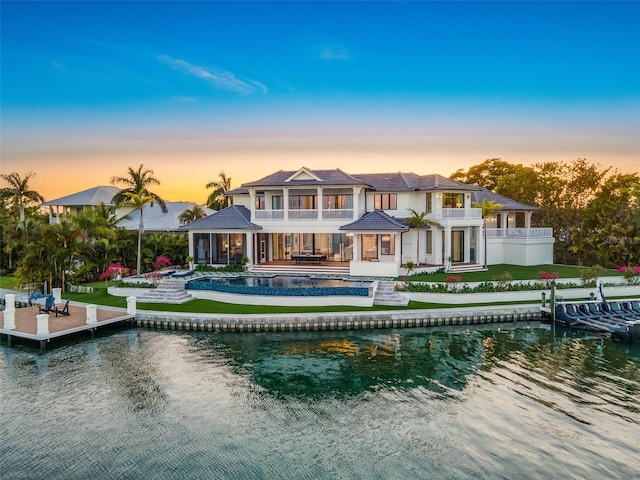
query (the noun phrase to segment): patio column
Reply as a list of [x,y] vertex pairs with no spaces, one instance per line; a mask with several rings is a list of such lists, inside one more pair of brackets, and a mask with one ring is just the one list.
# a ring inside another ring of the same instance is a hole
[[245,236],[246,246],[246,255],[249,260],[250,265],[254,264],[253,260],[254,252],[254,236],[253,232],[249,232],[244,235]]
[[452,253],[451,248],[451,226],[445,226],[444,231],[445,235],[444,236],[444,248],[445,258],[442,260],[446,263],[445,264],[449,261],[448,260]]
[[323,207],[323,191],[322,187],[318,186],[317,189],[317,209],[318,221],[322,221],[323,219],[323,215],[322,211]]
[[531,227],[532,212],[525,212],[525,227],[528,231]]
[[467,227],[466,229],[465,227],[464,240],[464,262],[469,264],[470,260],[471,237],[471,228],[473,227]]
[[360,261],[362,257],[360,249],[360,234],[354,234],[353,237],[353,260],[356,261]]
[[359,210],[359,193],[362,187],[358,187],[354,186],[353,188],[352,186],[353,204],[353,212],[352,219],[356,220],[358,218]]
[[249,188],[250,202],[250,209],[251,215],[250,219],[251,223],[256,221],[255,216],[255,208],[256,210],[255,203],[255,191],[253,188]]

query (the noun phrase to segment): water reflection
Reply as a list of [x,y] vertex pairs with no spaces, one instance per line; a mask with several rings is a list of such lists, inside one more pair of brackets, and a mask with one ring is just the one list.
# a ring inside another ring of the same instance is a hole
[[214,350],[225,357],[236,374],[247,377],[265,393],[281,398],[316,399],[327,397],[345,398],[383,389],[410,389],[421,387],[443,397],[454,397],[466,388],[470,380],[483,372],[493,372],[512,362],[519,369],[531,369],[540,379],[528,378],[543,388],[554,388],[554,381],[572,387],[565,393],[576,402],[584,402],[581,393],[592,392],[606,396],[608,404],[616,404],[632,413],[638,412],[638,404],[628,400],[639,395],[638,351],[634,348],[596,338],[586,342],[578,338],[566,337],[566,333],[555,334],[548,329],[521,328],[512,330],[493,327],[482,330],[411,330],[393,331],[292,333],[243,335],[222,334],[213,338],[204,336],[193,345],[198,354],[208,356]]

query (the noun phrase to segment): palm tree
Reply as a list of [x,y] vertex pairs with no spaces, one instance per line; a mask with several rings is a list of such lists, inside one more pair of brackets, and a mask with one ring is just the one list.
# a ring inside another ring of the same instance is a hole
[[486,218],[491,215],[495,211],[503,207],[503,205],[491,200],[483,199],[481,204],[475,201],[472,201],[472,207],[481,209],[481,214],[483,221],[484,255],[484,268],[487,268],[487,235]]
[[190,209],[187,209],[179,215],[178,220],[183,224],[188,224],[200,219],[206,217],[205,211],[198,205],[194,205],[194,207]]
[[136,275],[141,275],[141,245],[143,229],[143,208],[147,205],[152,205],[156,202],[159,204],[163,213],[167,213],[167,208],[164,200],[156,194],[148,190],[148,186],[161,184],[153,175],[153,171],[146,168],[141,164],[137,170],[128,167],[128,176],[124,177],[119,177],[115,176],[111,178],[111,183],[116,184],[120,183],[126,186],[113,197],[112,202],[118,205],[132,206],[139,214],[138,240],[137,257],[137,266]]
[[136,275],[141,275],[141,253],[142,235],[144,227],[143,224],[143,217],[142,210],[147,205],[152,205],[154,201],[154,197],[143,192],[137,193],[126,192],[124,195],[126,199],[119,204],[132,207],[139,212],[138,238],[137,243]]
[[37,192],[29,189],[28,181],[36,174],[29,171],[23,178],[16,172],[8,174],[1,174],[0,177],[7,182],[9,186],[1,189],[0,194],[3,198],[8,200],[10,204],[19,206],[19,221],[23,222],[25,218],[25,205],[32,203],[44,201],[44,197]]
[[228,177],[223,171],[218,174],[219,180],[217,181],[212,181],[206,184],[205,188],[209,189],[213,187],[213,191],[208,197],[206,202],[208,207],[217,210],[230,206],[231,202],[231,198],[226,196],[226,194],[231,188],[231,183],[232,179]]
[[420,229],[430,225],[439,226],[439,223],[433,221],[426,218],[430,211],[417,212],[417,210],[409,209],[412,213],[411,217],[407,218],[406,223],[411,227],[417,228],[417,265],[421,264],[420,263],[420,250],[419,243],[420,233]]

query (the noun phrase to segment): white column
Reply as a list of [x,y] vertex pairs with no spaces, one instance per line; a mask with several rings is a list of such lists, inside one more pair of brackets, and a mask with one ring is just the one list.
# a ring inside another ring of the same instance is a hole
[[352,187],[353,193],[353,215],[352,217],[354,220],[358,218],[359,212],[359,194],[362,188],[358,187],[354,187],[356,186]]
[[93,304],[88,304],[86,307],[86,314],[87,312],[86,320],[86,324],[96,324],[97,322],[97,305]]
[[251,265],[255,264],[253,256],[254,256],[254,236],[253,232],[250,232],[245,234],[246,246],[246,255],[249,260],[249,264]]
[[6,330],[14,330],[15,328],[15,308],[11,308],[13,309],[7,309],[3,311],[4,321],[3,328]]
[[37,322],[37,335],[48,335],[49,333],[49,315],[47,314],[39,314],[36,316]]
[[531,226],[532,212],[525,212],[525,228],[530,230]]
[[323,191],[322,187],[318,186],[317,189],[317,208],[318,220],[321,221],[323,220],[323,216],[322,212],[323,208]]
[[446,226],[444,230],[445,231],[445,235],[444,246],[445,258],[442,260],[447,264],[448,264],[448,260],[452,253],[451,250],[451,228],[450,226]]
[[464,261],[468,263],[470,260],[471,237],[471,228],[473,227],[467,227],[466,229],[465,227],[464,242]]
[[15,310],[15,294],[6,294],[4,298],[5,298],[5,309],[8,310]]
[[128,296],[130,297],[126,297],[127,307],[127,314],[130,315],[134,315],[136,314],[137,300],[135,296]]
[[255,216],[255,208],[256,210],[255,201],[255,190],[252,188],[249,189],[250,201],[250,209],[251,215],[250,219],[251,223],[256,221]]
[[362,255],[361,257],[360,244],[360,234],[354,234],[353,237],[353,260],[356,261],[361,261]]
[[289,190],[287,187],[283,187],[283,205],[284,211],[283,218],[286,222],[288,220],[289,206]]

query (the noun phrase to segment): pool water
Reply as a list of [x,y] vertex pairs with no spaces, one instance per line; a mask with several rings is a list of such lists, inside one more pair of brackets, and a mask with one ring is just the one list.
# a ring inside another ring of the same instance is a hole
[[199,290],[210,290],[228,293],[259,295],[295,296],[333,296],[337,295],[358,296],[368,296],[374,282],[368,281],[359,281],[307,276],[274,275],[266,276],[205,277],[187,282],[186,289]]
[[532,325],[393,330],[219,334],[132,329],[39,354],[29,349],[0,346],[1,437],[0,456],[3,480],[28,479],[314,479],[566,479],[635,479],[640,471],[640,354],[638,348],[571,332],[554,332]]

